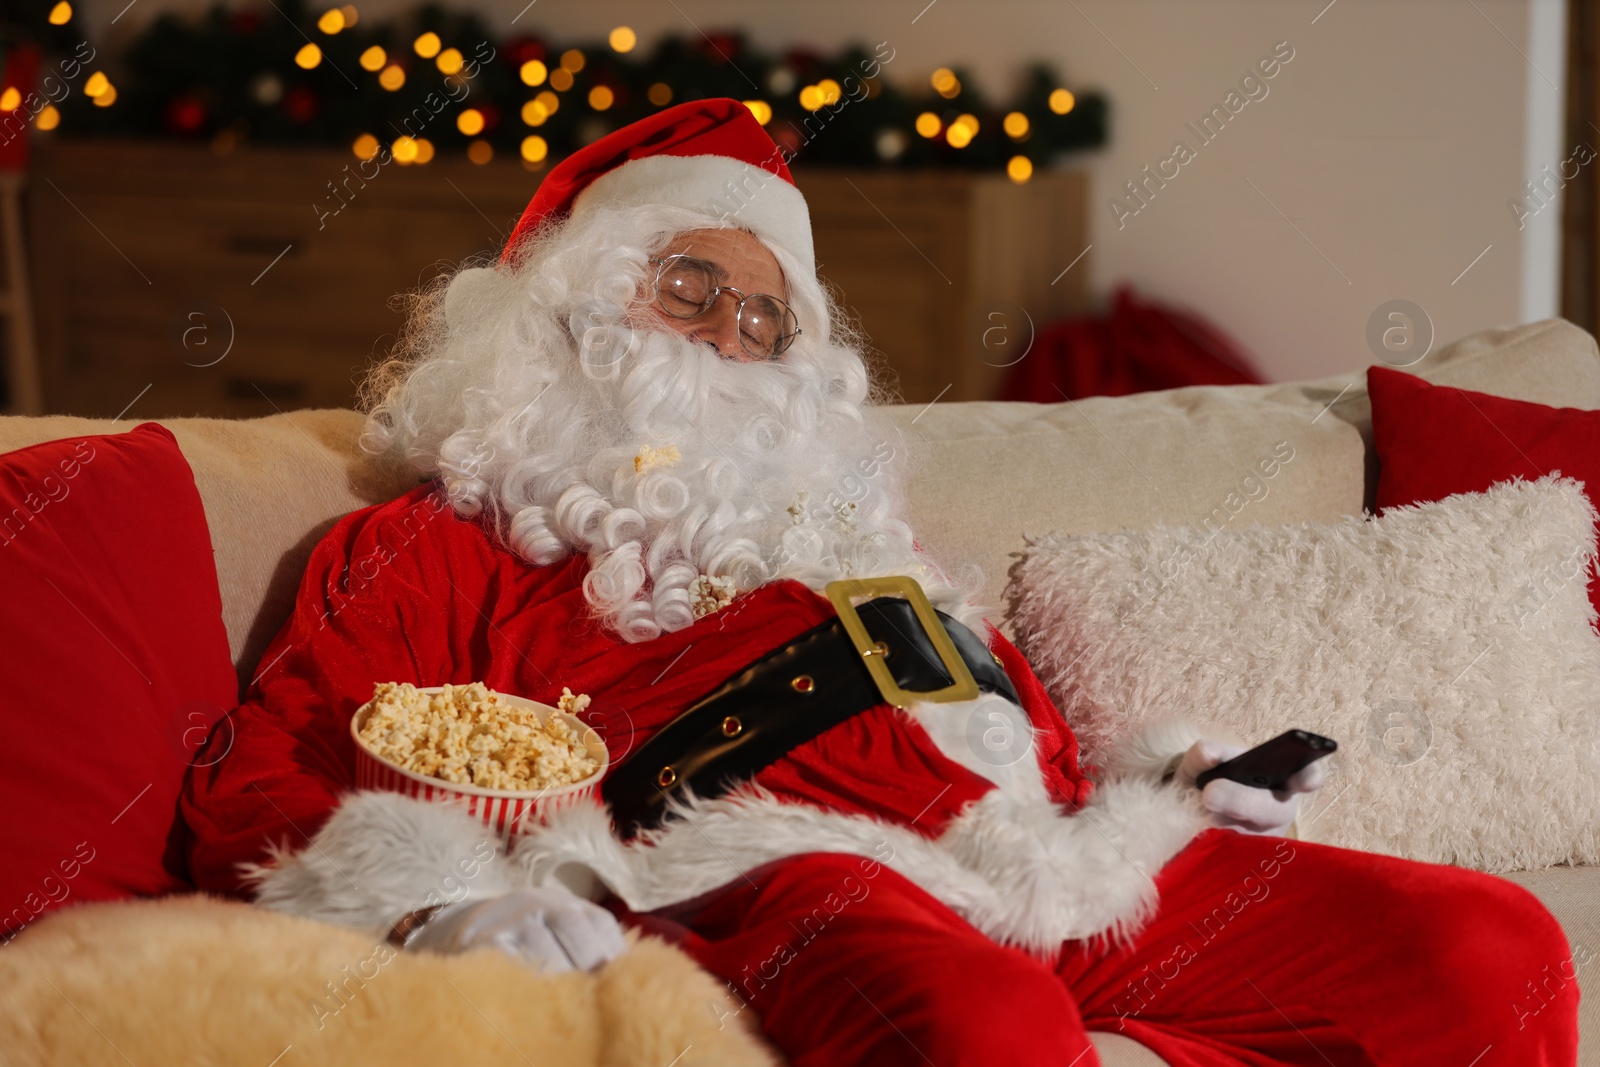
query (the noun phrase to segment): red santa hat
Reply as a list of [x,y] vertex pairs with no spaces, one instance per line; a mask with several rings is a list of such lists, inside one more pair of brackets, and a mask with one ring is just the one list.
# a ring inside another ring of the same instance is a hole
[[610,133],[559,162],[542,181],[507,242],[501,261],[506,261],[527,235],[547,220],[564,216],[578,218],[599,207],[674,205],[706,211],[750,231],[769,246],[783,249],[808,269],[815,269],[808,205],[794,183],[781,150],[743,103],[727,97],[688,102],[666,109]]

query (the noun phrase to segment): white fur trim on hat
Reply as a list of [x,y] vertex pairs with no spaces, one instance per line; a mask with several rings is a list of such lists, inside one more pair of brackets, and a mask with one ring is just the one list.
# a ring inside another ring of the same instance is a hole
[[573,218],[597,207],[625,207],[666,204],[706,211],[727,223],[747,229],[767,243],[776,245],[812,270],[815,262],[809,211],[805,199],[793,184],[766,170],[730,157],[710,154],[693,156],[656,155],[629,161],[595,178],[573,201]]

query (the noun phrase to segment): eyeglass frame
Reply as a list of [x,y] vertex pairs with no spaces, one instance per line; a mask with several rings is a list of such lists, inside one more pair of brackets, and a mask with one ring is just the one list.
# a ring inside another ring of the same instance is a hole
[[[649,262],[657,267],[654,283],[655,302],[662,312],[676,321],[690,321],[710,312],[724,291],[740,297],[735,311],[735,323],[741,348],[754,358],[763,361],[776,361],[784,354],[803,331],[799,323],[799,317],[788,302],[771,294],[759,293],[747,293],[735,287],[716,283],[717,269],[713,263],[687,253],[676,253],[668,256],[650,259]],[[667,264],[680,259],[702,264],[707,268],[712,281],[712,288],[700,310],[691,315],[680,317],[668,310],[661,298],[661,279]],[[774,301],[795,320],[794,332],[782,336],[782,346],[769,355],[764,355],[751,350],[744,340],[744,331],[738,328],[745,305],[751,298],[762,297]]]

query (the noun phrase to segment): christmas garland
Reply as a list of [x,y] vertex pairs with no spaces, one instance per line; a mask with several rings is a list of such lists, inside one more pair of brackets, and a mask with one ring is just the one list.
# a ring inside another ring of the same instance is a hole
[[[897,87],[893,42],[849,48],[831,57],[796,49],[776,56],[754,49],[736,32],[670,37],[646,53],[626,26],[613,30],[608,41],[558,44],[529,34],[500,39],[478,17],[427,5],[405,19],[368,24],[355,6],[310,9],[301,0],[278,0],[259,9],[213,10],[197,19],[161,14],[121,56],[101,56],[106,77],[65,98],[44,128],[58,127],[59,135],[176,138],[211,142],[224,151],[238,143],[346,145],[364,159],[389,151],[402,163],[425,163],[437,153],[465,153],[477,163],[507,154],[537,168],[664,106],[698,98],[728,96],[743,100],[790,156],[801,164],[1007,170],[1018,182],[1063,153],[1104,145],[1108,104],[1099,92],[1071,92],[1047,64],[1032,66],[1015,96],[1002,104],[983,99],[958,67],[936,71],[916,93]],[[53,25],[45,48],[70,50],[70,25]]]

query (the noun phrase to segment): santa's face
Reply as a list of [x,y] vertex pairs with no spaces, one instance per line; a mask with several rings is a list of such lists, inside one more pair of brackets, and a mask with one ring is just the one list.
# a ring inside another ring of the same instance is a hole
[[[655,259],[664,260],[674,256],[688,256],[712,266],[718,286],[746,295],[763,294],[787,300],[787,289],[782,269],[769,249],[751,233],[736,228],[690,230],[675,235]],[[633,323],[643,328],[666,330],[713,348],[721,357],[739,362],[750,362],[759,360],[740,339],[739,310],[740,296],[728,291],[721,292],[707,311],[686,319],[669,315],[657,298],[657,271],[649,271],[638,289]]]

